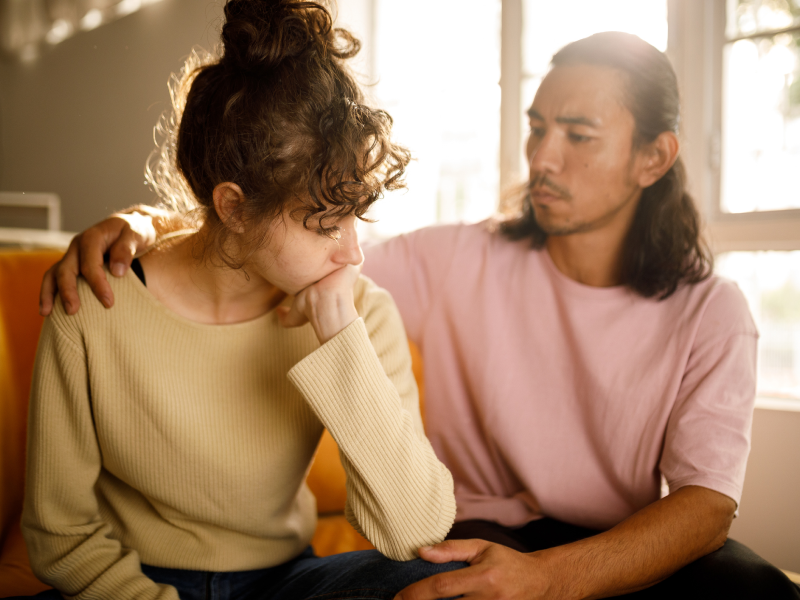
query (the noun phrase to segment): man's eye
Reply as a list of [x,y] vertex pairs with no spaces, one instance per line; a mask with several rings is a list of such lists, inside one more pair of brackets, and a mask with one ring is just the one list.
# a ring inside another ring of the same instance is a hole
[[534,127],[532,126],[530,130],[531,136],[539,138],[543,137],[545,134],[545,129],[542,127]]
[[569,136],[570,140],[577,143],[589,141],[591,138],[589,137],[574,133],[570,133]]

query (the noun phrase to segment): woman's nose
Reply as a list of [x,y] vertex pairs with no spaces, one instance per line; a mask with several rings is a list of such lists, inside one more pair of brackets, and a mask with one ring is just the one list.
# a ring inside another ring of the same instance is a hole
[[355,224],[340,229],[341,235],[337,241],[338,247],[334,255],[335,262],[344,265],[352,264],[353,265],[358,265],[362,263],[364,258],[362,250],[359,244],[358,237]]

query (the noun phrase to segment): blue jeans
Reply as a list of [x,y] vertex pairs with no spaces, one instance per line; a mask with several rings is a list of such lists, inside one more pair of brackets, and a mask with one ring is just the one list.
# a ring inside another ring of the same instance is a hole
[[[391,600],[395,594],[410,584],[435,574],[466,567],[468,563],[458,562],[435,564],[418,559],[406,562],[392,561],[374,550],[350,552],[321,558],[314,555],[310,547],[296,558],[279,566],[259,570],[232,572],[211,572],[164,568],[142,565],[142,572],[156,582],[176,587],[182,600]],[[38,600],[61,600],[61,595],[53,589],[32,597]]]

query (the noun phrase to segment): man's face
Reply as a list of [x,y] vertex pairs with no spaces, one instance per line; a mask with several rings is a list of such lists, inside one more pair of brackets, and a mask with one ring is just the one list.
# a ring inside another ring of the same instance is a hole
[[640,166],[637,154],[633,150],[635,125],[633,116],[623,103],[624,76],[614,69],[588,65],[556,66],[544,79],[528,112],[531,130],[526,149],[531,187],[531,199],[537,222],[548,235],[555,236],[593,231],[616,224],[627,229],[641,194],[638,178]]

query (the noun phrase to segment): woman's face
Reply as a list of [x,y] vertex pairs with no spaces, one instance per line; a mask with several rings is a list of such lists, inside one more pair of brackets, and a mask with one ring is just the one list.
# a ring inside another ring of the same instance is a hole
[[[358,219],[353,215],[342,217],[334,223],[339,227],[339,236],[336,240],[317,234],[318,218],[314,217],[308,221],[308,228],[304,227],[302,221],[297,221],[286,213],[269,225],[267,243],[253,255],[248,267],[287,294],[294,295],[335,271],[349,265],[360,265],[363,261],[363,254],[358,242],[356,227]],[[330,219],[326,219],[325,226],[331,226]]]

